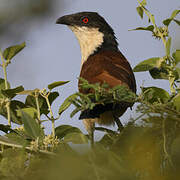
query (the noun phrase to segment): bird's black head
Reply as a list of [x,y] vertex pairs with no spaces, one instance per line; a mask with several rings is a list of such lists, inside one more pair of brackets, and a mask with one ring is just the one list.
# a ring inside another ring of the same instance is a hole
[[85,27],[94,28],[98,28],[100,32],[106,33],[106,32],[114,35],[114,31],[113,30],[110,26],[105,20],[105,19],[96,12],[80,12],[75,14],[67,15],[63,16],[58,19],[57,19],[56,23],[59,24],[63,24],[73,26]]
[[110,25],[106,22],[104,18],[97,13],[95,12],[79,12],[81,13],[77,13],[60,17],[56,22],[58,24],[64,24],[68,26],[73,31],[77,38],[79,42],[81,50],[82,58],[82,63],[87,60],[88,57],[97,53],[102,50],[109,50],[118,51],[118,44],[115,37],[114,32]]

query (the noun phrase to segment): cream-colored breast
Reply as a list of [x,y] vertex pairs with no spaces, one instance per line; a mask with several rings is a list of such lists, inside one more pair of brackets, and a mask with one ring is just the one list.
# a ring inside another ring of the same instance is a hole
[[81,64],[83,64],[93,52],[95,52],[98,47],[103,43],[103,36],[104,36],[102,32],[100,32],[98,28],[78,27],[80,26],[69,26],[69,27],[74,33],[76,37],[77,38],[80,45],[82,59],[81,60]]

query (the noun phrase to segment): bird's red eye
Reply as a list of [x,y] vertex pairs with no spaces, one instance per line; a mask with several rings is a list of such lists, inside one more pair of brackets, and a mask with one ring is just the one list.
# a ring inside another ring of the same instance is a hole
[[82,19],[83,23],[87,24],[89,20],[87,17],[86,17]]

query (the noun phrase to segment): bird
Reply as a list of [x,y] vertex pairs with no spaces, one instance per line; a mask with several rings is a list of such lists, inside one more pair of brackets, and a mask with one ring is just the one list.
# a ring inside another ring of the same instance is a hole
[[[124,85],[128,88],[133,92],[136,93],[136,82],[134,74],[132,69],[128,61],[118,48],[118,43],[114,31],[104,18],[96,12],[88,12],[84,11],[86,12],[81,12],[65,15],[57,19],[56,24],[67,25],[72,31],[75,35],[79,43],[81,52],[81,66],[80,77],[84,79],[93,84],[98,83],[103,84],[104,82],[108,84],[110,88],[112,88],[118,85]],[[92,146],[94,146],[94,136],[95,124],[104,125],[108,126],[116,123],[119,127],[119,131],[123,129],[123,125],[119,119],[125,112],[129,107],[132,107],[133,103],[127,103],[123,102],[113,106],[112,103],[103,105],[101,104],[96,105],[93,109],[81,112],[79,119],[82,119],[86,129],[89,134]],[[91,89],[84,91],[80,86],[81,81],[79,79],[79,91],[85,94],[89,93]]]

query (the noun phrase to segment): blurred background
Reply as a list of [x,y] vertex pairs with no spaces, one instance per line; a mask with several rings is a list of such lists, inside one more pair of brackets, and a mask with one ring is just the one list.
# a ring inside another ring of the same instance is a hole
[[[77,91],[77,80],[80,71],[81,57],[79,45],[73,33],[65,26],[55,24],[57,18],[63,15],[83,11],[95,11],[102,15],[113,28],[119,43],[119,48],[129,61],[132,67],[133,67],[141,61],[151,57],[165,56],[165,53],[161,41],[153,39],[150,33],[141,31],[127,31],[136,27],[147,26],[147,17],[143,20],[137,15],[136,8],[138,4],[136,0],[129,0],[123,1],[113,0],[109,1],[99,0],[26,0],[0,0],[0,47],[2,50],[9,46],[26,42],[26,48],[16,56],[8,67],[8,80],[13,87],[23,85],[25,89],[46,88],[47,85],[55,81],[66,80],[70,80],[70,83],[56,89],[60,94],[60,96],[53,105],[53,110],[56,117],[58,109],[63,100],[71,94]],[[171,14],[173,10],[180,8],[180,0],[147,0],[148,5],[147,7],[155,16],[157,24],[162,25],[162,20],[168,18]],[[169,91],[169,85],[167,81],[163,80],[153,80],[147,72],[135,74],[138,88],[138,92],[140,92],[140,86],[158,86]],[[70,107],[61,117],[56,123],[56,126],[63,124],[69,124],[78,127],[85,132],[82,121],[78,120],[78,114],[72,119],[68,116],[74,107]],[[180,29],[176,24],[172,23],[169,30],[172,37],[172,52],[176,49],[180,49]],[[132,117],[136,117],[135,108],[131,112],[129,109],[121,119],[124,124]],[[50,133],[50,124],[46,123],[47,133]],[[7,122],[1,117],[0,117],[1,123]],[[4,76],[1,70],[0,72],[0,77]]]

